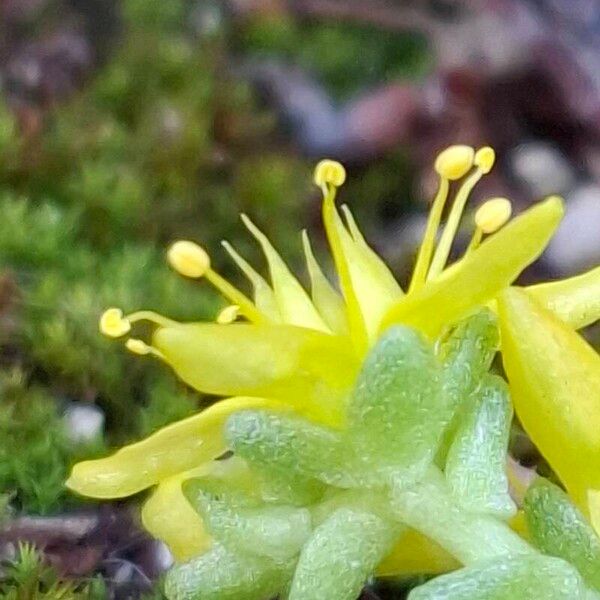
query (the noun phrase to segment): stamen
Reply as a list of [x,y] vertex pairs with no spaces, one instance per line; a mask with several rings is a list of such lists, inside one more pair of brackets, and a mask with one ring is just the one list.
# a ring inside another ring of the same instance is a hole
[[179,323],[152,311],[144,310],[140,310],[126,316],[126,319],[132,324],[141,321],[148,321],[160,327],[174,327],[179,325]]
[[237,305],[230,305],[225,307],[221,310],[217,316],[216,321],[219,324],[229,324],[233,322],[238,318],[240,311],[240,307]]
[[497,197],[488,200],[476,211],[475,218],[476,226],[481,229],[484,234],[490,234],[499,230],[509,220],[512,213],[512,204],[507,198]]
[[417,290],[424,285],[431,261],[433,250],[443,211],[447,200],[449,189],[449,182],[462,178],[473,166],[475,151],[471,146],[463,145],[455,145],[447,148],[438,155],[434,167],[440,178],[439,186],[430,211],[422,243],[418,254],[409,289],[409,293]]
[[474,163],[475,153],[474,149],[470,146],[464,145],[453,145],[440,152],[436,159],[434,167],[437,173],[444,179],[452,181],[462,178],[472,167]]
[[135,354],[140,355],[147,355],[151,354],[159,358],[164,359],[164,355],[158,350],[139,339],[131,338],[126,341],[125,346],[128,350]]
[[447,200],[449,188],[449,180],[440,176],[440,184],[429,214],[425,232],[422,243],[419,250],[409,289],[409,293],[416,291],[424,285],[432,256],[436,237],[444,207]]
[[328,159],[324,159],[319,162],[316,167],[314,173],[314,181],[316,185],[322,188],[329,185],[336,187],[341,187],[344,183],[346,179],[346,171],[342,164],[336,161]]
[[264,316],[257,309],[251,300],[211,268],[209,256],[203,248],[197,244],[186,240],[181,240],[174,243],[169,249],[167,253],[168,262],[177,272],[184,276],[195,279],[204,277],[222,294],[229,300],[240,307],[240,311],[252,322],[261,322],[265,320]]
[[251,300],[234,286],[212,269],[208,269],[204,277],[226,298],[233,304],[239,306],[240,312],[250,321],[256,323],[261,323],[266,320],[264,315],[259,311]]
[[475,166],[479,168],[483,174],[488,174],[491,170],[494,164],[495,160],[495,153],[492,147],[486,146],[481,148],[475,153],[474,162]]
[[494,150],[488,147],[480,148],[475,154],[474,161],[476,169],[464,182],[457,192],[453,205],[438,246],[435,252],[427,278],[427,280],[431,280],[439,275],[445,267],[466,203],[472,190],[483,175],[490,171],[494,162]]
[[207,253],[202,247],[195,243],[187,240],[180,240],[171,245],[167,252],[167,258],[169,263],[180,275],[194,279],[202,278],[210,267],[210,259]]
[[131,330],[131,323],[129,319],[123,315],[123,311],[118,308],[108,308],[101,316],[99,323],[99,328],[102,334],[114,338],[121,337],[126,334]]
[[[322,161],[316,166],[314,178],[315,183],[320,186],[323,194],[322,215],[324,225],[337,273],[342,293],[347,306],[348,319],[352,336],[357,346],[362,348],[367,346],[367,336],[364,322],[353,286],[349,267],[345,255],[341,236],[344,232],[351,237],[344,228],[335,205],[337,190],[336,182],[345,180],[339,177],[335,178],[331,174],[327,175],[323,165],[334,161]],[[345,173],[343,165],[336,163],[341,171]]]
[[512,211],[512,206],[510,201],[505,198],[498,197],[490,199],[480,206],[476,212],[474,220],[476,225],[473,236],[465,252],[465,256],[479,247],[484,234],[492,234],[499,230],[510,218]]

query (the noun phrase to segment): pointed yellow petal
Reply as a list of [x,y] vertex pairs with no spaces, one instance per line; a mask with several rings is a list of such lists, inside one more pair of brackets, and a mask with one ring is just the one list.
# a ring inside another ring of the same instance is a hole
[[273,247],[266,235],[262,233],[246,215],[242,215],[242,219],[245,225],[260,244],[267,259],[276,300],[284,323],[305,327],[327,332],[329,329],[318,313],[304,289],[290,271],[281,257]]
[[563,207],[559,198],[551,198],[535,206],[510,222],[500,231],[483,242],[479,248],[448,269],[440,276],[413,294],[406,296],[391,309],[384,318],[382,330],[395,323],[402,323],[416,328],[431,336],[436,336],[445,325],[455,322],[475,307],[484,304],[491,299],[501,290],[512,283],[522,270],[541,254],[559,223],[563,213]]
[[335,202],[336,188],[330,185],[324,192],[324,198],[322,208],[322,216],[331,252],[336,268],[342,293],[345,301],[348,321],[352,339],[356,348],[360,351],[366,351],[368,344],[367,331],[356,290],[353,284],[350,267],[350,260],[346,254],[345,247],[352,244],[352,239],[346,230],[336,209]]
[[[324,204],[324,219],[330,244],[340,279],[341,286],[348,308],[349,319],[353,335],[359,347],[365,347],[377,338],[379,325],[384,314],[403,296],[403,292],[383,262],[364,241],[351,215],[349,221],[354,237],[346,229],[336,209],[332,199],[326,198]],[[350,211],[346,211],[347,217]]]
[[166,543],[177,561],[186,561],[205,552],[212,544],[211,538],[205,530],[202,519],[190,504],[182,491],[182,483],[193,477],[199,477],[209,474],[213,463],[207,463],[200,467],[168,478],[160,482],[143,506],[141,513],[142,523],[152,536]]
[[382,561],[377,570],[377,575],[381,577],[390,576],[436,575],[454,570],[460,567],[460,563],[438,545],[413,529],[408,529],[400,538],[388,556]]
[[600,319],[600,266],[583,274],[562,280],[528,287],[527,290],[541,303],[553,312],[561,319],[575,329],[582,328]]
[[251,283],[253,287],[255,304],[259,311],[268,316],[272,321],[277,322],[281,321],[281,316],[278,309],[274,293],[270,286],[265,280],[233,247],[229,242],[223,240],[222,245]]
[[112,455],[102,459],[80,462],[73,467],[67,486],[79,494],[97,498],[118,498],[128,496],[155,484],[168,477],[196,467],[219,456],[228,448],[221,432],[226,419],[234,412],[251,408],[268,408],[276,410],[283,409],[279,403],[262,398],[236,397],[221,401],[198,414],[165,427],[144,440],[122,448]]
[[[419,532],[409,528],[400,538],[390,553],[380,564],[377,570],[377,575],[381,577],[396,576],[435,575],[453,571],[460,567],[460,563],[440,546]],[[528,537],[523,512],[519,511],[509,522],[511,529],[528,541]]]
[[244,395],[274,398],[294,406],[298,411],[329,423],[337,423],[343,414],[346,398],[358,369],[357,359],[346,338],[288,325],[252,325],[243,323],[226,325],[207,323],[197,323],[168,328],[159,328],[154,335],[153,345],[184,381],[199,391],[221,395]]
[[385,289],[389,295],[398,296],[403,296],[403,290],[386,264],[372,248],[368,245],[357,224],[348,206],[344,204],[341,207],[349,230],[357,248],[360,250],[366,264],[368,264],[374,275],[376,275],[380,286],[384,291]]
[[513,288],[504,291],[498,300],[504,366],[509,379],[515,410],[528,434],[560,478],[576,501],[585,511],[587,488],[600,488],[600,357],[586,341],[551,312],[542,307],[524,290]]
[[303,246],[308,270],[311,282],[311,287],[312,301],[322,317],[332,331],[339,334],[346,334],[348,331],[348,326],[343,299],[333,287],[323,273],[313,253],[306,230],[302,232]]

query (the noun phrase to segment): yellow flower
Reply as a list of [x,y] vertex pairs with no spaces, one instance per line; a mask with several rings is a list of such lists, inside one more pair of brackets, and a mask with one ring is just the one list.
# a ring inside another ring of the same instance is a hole
[[[450,266],[446,264],[471,189],[492,168],[495,153],[488,147],[475,150],[467,146],[453,146],[440,153],[436,162],[439,184],[407,294],[403,291],[382,259],[368,246],[346,205],[342,207],[343,219],[335,205],[336,190],[345,181],[345,169],[336,161],[322,161],[315,170],[315,182],[323,191],[323,218],[341,293],[330,283],[315,258],[305,231],[302,236],[311,288],[309,295],[265,236],[244,214],[243,222],[261,246],[268,264],[270,282],[265,279],[226,241],[222,245],[251,283],[254,295],[251,299],[213,270],[207,251],[191,241],[176,242],[168,251],[168,261],[182,276],[209,281],[230,303],[214,323],[178,323],[146,310],[124,316],[119,309],[109,309],[100,320],[101,331],[111,337],[127,336],[141,319],[156,325],[151,344],[132,337],[125,342],[130,352],[152,355],[169,364],[182,380],[201,392],[229,397],[199,414],[165,428],[140,442],[126,447],[107,458],[76,464],[67,485],[80,494],[100,498],[124,497],[153,486],[157,487],[143,509],[143,523],[153,534],[167,542],[179,560],[201,553],[209,542],[199,517],[193,512],[181,492],[181,481],[210,467],[211,461],[227,450],[221,431],[227,416],[243,408],[267,407],[273,410],[293,410],[309,418],[336,427],[343,426],[347,397],[366,353],[387,326],[401,322],[415,327],[434,338],[447,326],[482,304],[490,303],[517,278],[520,272],[540,255],[558,225],[563,212],[561,200],[553,196],[509,222],[510,204],[495,198],[482,206],[477,214],[473,238],[464,256]],[[592,277],[532,288],[531,292],[570,326],[581,326],[600,315],[600,302],[585,290],[600,285],[598,273]],[[437,245],[438,232],[450,188],[459,187]],[[449,563],[435,549],[430,552],[440,566]]]

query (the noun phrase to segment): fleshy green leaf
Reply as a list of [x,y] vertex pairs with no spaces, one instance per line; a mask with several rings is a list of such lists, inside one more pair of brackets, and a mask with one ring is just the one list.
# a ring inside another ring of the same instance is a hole
[[226,497],[214,493],[203,485],[203,479],[195,479],[185,483],[184,493],[202,517],[211,535],[228,548],[248,554],[267,557],[279,562],[289,560],[299,553],[301,548],[311,533],[311,513],[305,508],[296,508],[289,506],[265,505],[254,507],[241,508],[231,504]]
[[507,448],[512,418],[512,408],[506,384],[499,377],[488,375],[475,395],[469,409],[459,425],[448,454],[445,472],[447,481],[455,499],[464,509],[476,513],[487,513],[505,519],[515,515],[516,507],[509,494],[506,467]]
[[289,600],[321,600],[325,598],[339,600],[356,600],[366,579],[373,573],[377,565],[389,550],[395,534],[395,528],[375,514],[360,510],[343,508],[339,510],[317,528],[303,549],[296,570],[289,595]]
[[169,600],[264,600],[275,596],[283,588],[290,572],[284,567],[280,567],[268,559],[234,553],[217,544],[205,554],[183,565],[177,565],[170,570],[165,581],[165,594]]
[[555,485],[544,479],[540,478],[528,489],[524,503],[526,522],[533,541],[541,550],[547,554],[566,560],[576,566],[588,585],[600,592],[600,540],[592,527],[569,498],[567,494]]
[[450,407],[446,397],[442,394],[439,365],[430,344],[423,339],[417,331],[403,327],[393,327],[384,334],[366,358],[356,384],[348,409],[349,435],[360,458],[377,457],[370,462],[373,466],[395,470],[399,468],[426,467],[433,457],[438,445],[441,434],[450,416]]
[[280,474],[296,474],[306,478],[315,478],[330,484],[353,485],[355,476],[346,470],[345,464],[350,453],[341,434],[333,430],[317,425],[298,417],[280,415],[262,411],[242,411],[231,416],[227,423],[225,435],[233,450],[254,465],[274,470]]
[[439,577],[413,590],[408,596],[408,600],[582,600],[587,598],[585,587],[576,570],[567,563],[559,559],[534,555],[495,559]]

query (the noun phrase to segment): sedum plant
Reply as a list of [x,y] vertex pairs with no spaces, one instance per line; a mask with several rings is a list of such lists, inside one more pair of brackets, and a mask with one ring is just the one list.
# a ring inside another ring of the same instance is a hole
[[[254,287],[251,299],[216,272],[205,249],[190,241],[177,241],[167,252],[171,267],[188,278],[208,280],[230,303],[212,323],[179,323],[146,310],[124,315],[117,307],[106,311],[99,322],[102,333],[114,338],[126,337],[126,347],[135,354],[151,355],[170,365],[180,378],[198,391],[229,397],[106,458],[76,465],[67,484],[78,493],[99,498],[123,497],[156,486],[141,514],[146,527],[170,546],[178,562],[166,578],[165,591],[170,600],[282,598],[352,600],[372,574],[451,573],[440,576],[410,592],[413,599],[599,598],[600,588],[594,576],[599,542],[592,524],[599,524],[597,496],[600,359],[575,331],[600,317],[600,270],[567,280],[521,289],[510,287],[522,270],[540,255],[563,216],[562,200],[553,196],[510,221],[511,204],[503,198],[490,199],[476,211],[473,237],[463,256],[448,267],[448,259],[471,189],[494,165],[493,149],[453,146],[440,153],[435,166],[440,180],[412,277],[406,293],[362,236],[348,208],[336,209],[335,194],[346,178],[341,164],[323,160],[316,169],[315,182],[323,191],[323,219],[341,291],[332,286],[313,255],[306,232],[302,235],[312,294],[307,293],[262,232],[244,215],[242,220],[265,252],[270,274],[268,282],[226,241],[224,247]],[[509,493],[506,460],[513,405],[524,426],[569,492],[538,481],[528,492],[521,513]],[[130,334],[140,320],[154,327],[151,344]],[[509,382],[491,371],[492,359],[500,349]],[[450,189],[458,186],[442,232],[437,236]]]

